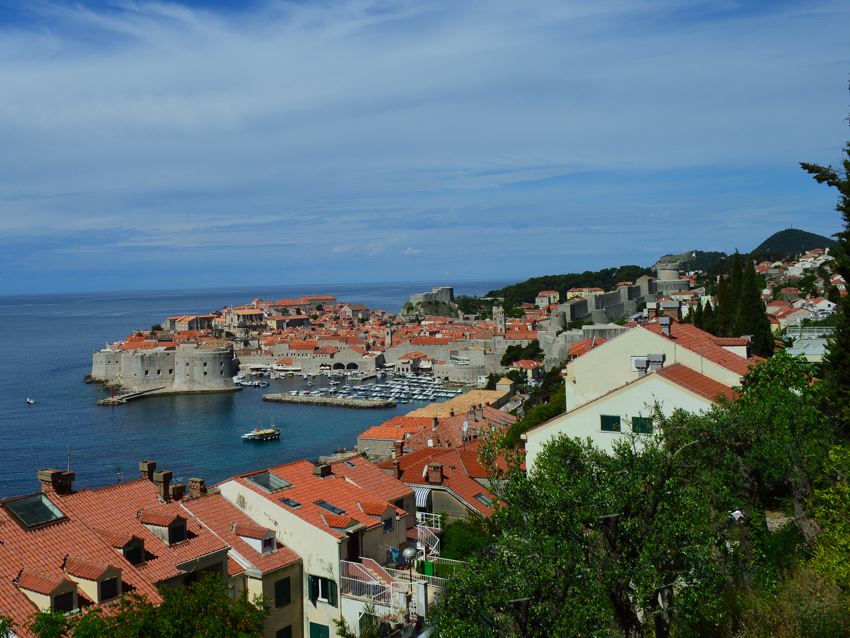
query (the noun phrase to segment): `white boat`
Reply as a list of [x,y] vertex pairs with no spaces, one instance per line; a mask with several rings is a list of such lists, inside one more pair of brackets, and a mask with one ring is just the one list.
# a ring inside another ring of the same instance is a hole
[[35,404],[35,400],[33,398],[29,397],[27,397],[26,402],[29,404]]

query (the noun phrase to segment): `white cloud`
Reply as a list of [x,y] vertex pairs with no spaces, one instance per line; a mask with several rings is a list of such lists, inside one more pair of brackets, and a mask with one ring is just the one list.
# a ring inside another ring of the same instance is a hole
[[406,255],[412,255],[419,254],[423,251],[421,249],[417,249],[410,247],[408,247],[408,248],[401,252],[401,254]]
[[[845,136],[848,8],[830,0],[751,10],[746,5],[620,0],[610,3],[405,0],[342,0],[332,3],[270,2],[250,11],[218,13],[165,2],[134,2],[102,9],[61,2],[32,3],[33,19],[0,28],[0,228],[9,238],[62,236],[76,243],[87,230],[106,247],[104,228],[124,228],[121,249],[160,246],[178,260],[192,260],[190,249],[263,246],[286,266],[327,254],[314,268],[359,268],[363,279],[435,274],[447,253],[476,264],[476,253],[457,250],[473,244],[492,253],[533,255],[542,275],[565,261],[544,261],[580,236],[582,251],[617,249],[624,260],[637,259],[644,232],[669,250],[702,238],[723,244],[722,233],[762,240],[776,221],[789,216],[813,232],[834,232],[819,212],[831,209],[834,196],[811,185],[808,177],[770,179],[769,172],[795,173],[797,160],[835,162]],[[375,271],[374,264],[390,243],[422,245],[436,246],[414,271]],[[364,246],[362,263],[349,264],[353,246]],[[235,281],[244,261],[234,255],[231,267]],[[23,241],[11,254],[31,257]],[[803,204],[815,191],[819,208]]]

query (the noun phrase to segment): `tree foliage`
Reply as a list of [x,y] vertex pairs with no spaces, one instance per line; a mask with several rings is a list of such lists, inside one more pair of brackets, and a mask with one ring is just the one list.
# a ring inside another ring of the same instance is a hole
[[111,606],[107,615],[100,607],[93,606],[77,614],[69,615],[54,611],[36,613],[31,618],[29,630],[39,638],[97,638],[108,636],[115,638],[208,638],[212,636],[224,638],[257,638],[263,636],[263,623],[268,614],[262,600],[249,601],[245,589],[236,600],[230,598],[229,587],[220,573],[203,574],[199,581],[182,588],[159,587],[159,591],[163,599],[161,605],[154,605],[144,595],[126,594]]
[[599,271],[586,271],[582,273],[565,274],[537,277],[496,290],[488,292],[487,297],[502,297],[507,301],[515,303],[534,303],[538,292],[545,290],[554,290],[560,293],[561,301],[566,301],[566,294],[569,289],[579,287],[597,287],[607,291],[613,289],[620,281],[630,281],[635,282],[640,276],[653,274],[651,269],[632,265],[627,265],[619,267],[603,269]]

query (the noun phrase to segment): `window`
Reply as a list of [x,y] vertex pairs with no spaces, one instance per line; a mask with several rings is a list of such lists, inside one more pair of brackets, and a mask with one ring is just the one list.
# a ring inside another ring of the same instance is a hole
[[248,481],[268,492],[271,492],[287,488],[292,487],[291,483],[270,472],[266,471],[244,477]]
[[144,554],[144,548],[143,544],[126,547],[123,551],[123,555],[128,562],[133,565],[137,565],[143,562]]
[[169,369],[168,372],[169,375],[173,374],[173,369]]
[[653,432],[653,419],[650,417],[632,417],[632,429],[634,433],[649,434]]
[[315,502],[316,505],[324,509],[333,514],[338,515],[344,515],[345,511],[333,505],[322,500]]
[[273,550],[275,547],[275,537],[264,538],[262,544],[262,549],[263,553]]
[[284,504],[294,509],[301,507],[300,503],[292,499],[288,498],[282,498],[278,500]]
[[73,591],[58,595],[53,598],[53,607],[56,611],[65,612],[71,612],[74,608],[74,600]]
[[384,533],[387,533],[393,531],[394,527],[393,526],[393,518],[388,518],[383,520],[383,525]]
[[158,376],[161,375],[161,369],[157,369],[157,372],[156,373]]
[[483,494],[479,494],[474,497],[477,501],[488,507],[491,505],[492,501],[487,497]]
[[145,370],[145,376],[148,376],[149,372],[148,370]]
[[275,634],[275,638],[292,638],[292,626],[290,625],[278,630]]
[[335,581],[327,578],[317,576],[309,575],[310,597],[310,601],[315,605],[317,601],[324,602],[335,607],[337,606],[337,586]]
[[169,528],[169,546],[183,541],[186,539],[186,529],[185,522],[182,523]]
[[352,462],[347,460],[342,463],[348,467],[352,468],[356,468],[356,465]]
[[118,578],[111,578],[100,583],[101,601],[112,599],[118,596]]
[[28,527],[32,527],[64,519],[66,518],[64,514],[47,496],[42,493],[32,495],[11,501],[7,501],[5,505],[22,523]]
[[620,432],[621,428],[620,423],[620,416],[604,415],[600,415],[601,425],[601,430],[604,431],[616,432]]
[[274,599],[274,603],[275,609],[283,607],[291,603],[292,602],[291,595],[290,577],[286,577],[275,582]]

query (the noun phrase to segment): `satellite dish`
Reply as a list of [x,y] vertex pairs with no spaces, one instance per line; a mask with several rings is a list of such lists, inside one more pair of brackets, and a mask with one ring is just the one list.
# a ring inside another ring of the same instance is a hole
[[468,421],[464,421],[463,424],[462,428],[463,432],[467,432],[467,431],[469,427]]
[[424,465],[423,468],[422,476],[423,478],[427,475],[428,467],[427,465]]

